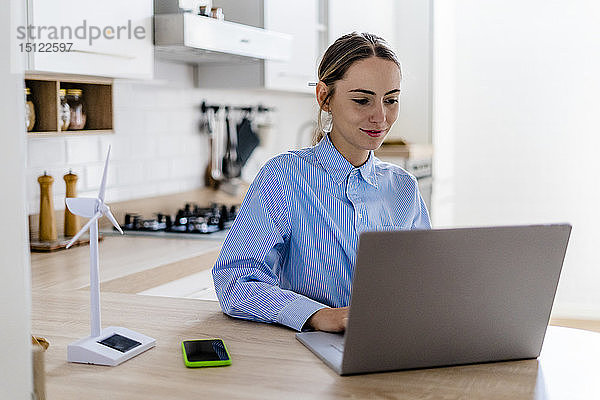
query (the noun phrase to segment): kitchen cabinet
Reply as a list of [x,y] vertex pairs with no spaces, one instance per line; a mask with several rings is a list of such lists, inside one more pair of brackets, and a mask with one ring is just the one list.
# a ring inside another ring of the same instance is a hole
[[223,8],[226,20],[288,34],[293,37],[291,58],[286,61],[256,60],[242,64],[220,64],[216,66],[209,63],[198,65],[198,82],[201,87],[222,88],[259,88],[288,91],[300,93],[313,93],[314,88],[308,86],[309,82],[315,82],[318,58],[323,50],[323,38],[326,33],[326,26],[324,19],[324,0],[310,0],[299,2],[294,2],[271,0],[250,0],[242,2],[231,0],[215,0],[212,5]]
[[291,52],[291,36],[247,25],[207,17],[187,12],[180,13],[156,14],[154,18],[154,32],[155,54],[157,58],[178,62],[193,63],[222,62],[242,62],[253,59],[278,60],[288,60]]
[[291,58],[288,62],[272,61],[265,62],[265,87],[300,92],[314,92],[314,88],[308,86],[308,82],[315,82],[317,74],[317,64],[321,49],[319,45],[320,35],[324,34],[326,29],[320,18],[323,18],[319,8],[319,1],[303,1],[302,6],[295,10],[290,10],[290,2],[285,2],[274,0],[265,0],[265,28],[286,33],[293,35],[293,49]]
[[101,2],[89,0],[27,0],[27,26],[20,30],[21,34],[26,31],[30,32],[28,41],[23,40],[23,51],[28,53],[27,68],[28,72],[42,73],[46,72],[140,79],[150,79],[153,75],[153,32],[152,28],[153,6],[152,0],[106,0]]

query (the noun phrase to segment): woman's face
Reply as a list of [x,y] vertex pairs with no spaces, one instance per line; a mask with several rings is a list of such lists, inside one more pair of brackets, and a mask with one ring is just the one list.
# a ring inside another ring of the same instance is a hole
[[[350,66],[343,79],[335,82],[335,92],[324,109],[331,112],[333,122],[332,129],[329,135],[332,142],[338,151],[355,166],[360,166],[368,159],[369,151],[379,148],[397,118],[399,109],[398,98],[400,91],[400,69],[394,62],[376,57],[372,57],[355,62]],[[327,87],[323,82],[319,82],[317,89],[317,100],[323,99],[328,91]]]

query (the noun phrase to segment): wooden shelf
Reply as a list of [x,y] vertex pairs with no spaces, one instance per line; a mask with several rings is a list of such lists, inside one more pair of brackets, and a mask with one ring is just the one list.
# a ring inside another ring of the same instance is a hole
[[45,131],[58,131],[58,117],[59,85],[58,81],[42,80],[35,80],[25,79],[25,86],[31,89],[31,97],[34,104],[36,118],[34,126],[34,130]]
[[96,129],[98,130],[90,129],[83,129],[85,130],[61,131],[60,132],[54,131],[35,131],[27,132],[27,137],[34,137],[38,138],[43,137],[53,137],[76,136],[83,136],[99,134],[114,134],[114,130],[106,130]]
[[[27,137],[49,137],[113,133],[113,92],[112,88],[113,82],[111,78],[89,77],[76,75],[40,74],[25,74],[25,86],[31,89],[32,100],[35,106],[36,120],[33,131],[27,133]],[[59,115],[58,110],[60,103],[60,89],[70,89],[73,88],[81,89],[83,93],[82,97],[85,104],[87,119],[85,129],[79,130],[68,130],[62,131],[58,128],[59,124]]]

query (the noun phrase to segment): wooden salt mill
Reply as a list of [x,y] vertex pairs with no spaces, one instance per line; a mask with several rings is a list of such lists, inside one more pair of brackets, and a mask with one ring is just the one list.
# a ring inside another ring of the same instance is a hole
[[38,181],[40,185],[40,203],[39,226],[39,241],[53,241],[57,240],[57,233],[54,209],[52,187],[54,181],[53,177],[48,175],[47,175],[45,171],[43,176],[38,177]]
[[[73,214],[69,211],[67,206],[65,204],[64,221],[64,237],[73,237],[78,233],[79,229],[79,223],[78,216]],[[64,179],[66,184],[66,198],[72,198],[76,197],[76,184],[79,177],[70,170],[69,173],[64,175]]]

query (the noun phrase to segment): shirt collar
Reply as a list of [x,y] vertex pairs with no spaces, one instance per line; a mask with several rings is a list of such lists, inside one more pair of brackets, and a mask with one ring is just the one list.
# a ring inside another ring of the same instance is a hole
[[365,181],[376,188],[377,188],[377,177],[374,160],[374,156],[373,151],[370,151],[368,160],[361,166],[359,168],[360,173]]
[[371,185],[377,188],[377,182],[375,169],[373,151],[370,152],[368,160],[361,166],[356,168],[347,160],[343,156],[333,145],[330,140],[328,135],[325,135],[321,141],[315,147],[314,152],[317,159],[327,172],[337,184],[345,183],[348,176],[354,169],[358,169],[364,180]]

